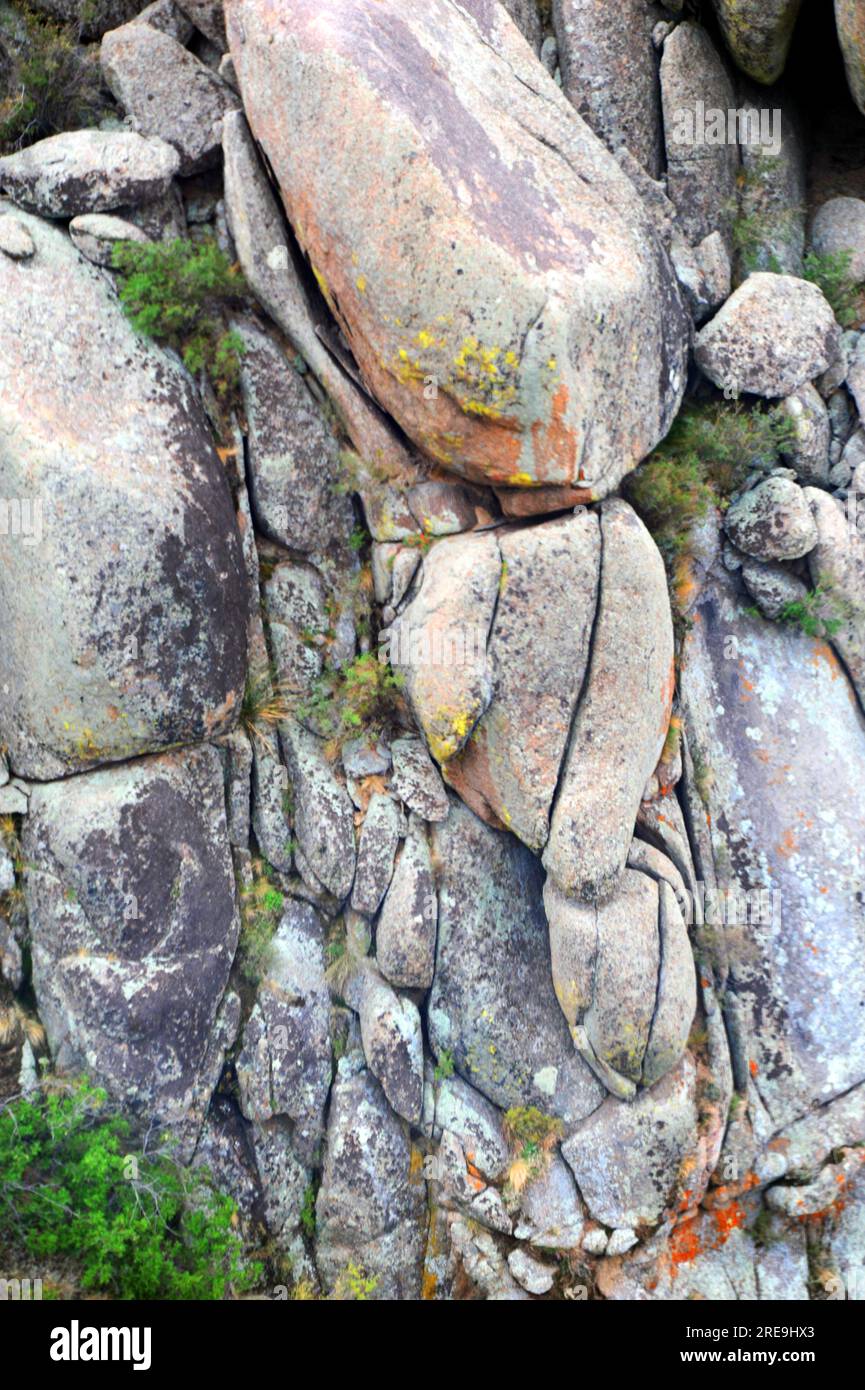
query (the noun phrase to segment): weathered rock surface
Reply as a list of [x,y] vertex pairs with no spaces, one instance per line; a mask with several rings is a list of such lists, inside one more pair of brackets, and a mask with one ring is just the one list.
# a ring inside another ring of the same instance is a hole
[[245,322],[237,327],[245,346],[241,369],[241,383],[248,430],[248,456],[250,497],[257,526],[264,535],[286,547],[304,553],[327,554],[338,536],[345,542],[354,524],[350,500],[334,490],[339,478],[338,442],[326,425],[302,378],[273,339],[252,324]]
[[595,133],[612,152],[624,144],[653,179],[661,173],[661,122],[657,59],[652,41],[652,30],[661,10],[640,0],[627,0],[613,8],[601,0],[554,0],[553,13],[564,92]]
[[102,272],[84,262],[64,232],[21,213],[36,246],[36,255],[23,265],[0,256],[0,461],[5,495],[22,500],[22,533],[3,542],[0,584],[5,621],[0,632],[0,740],[8,745],[13,766],[21,775],[44,778],[219,734],[232,723],[241,703],[245,671],[246,582],[231,495],[204,416],[185,375],[167,356],[133,332]]
[[428,1023],[433,1050],[451,1054],[458,1073],[499,1106],[535,1105],[570,1122],[590,1113],[603,1099],[603,1088],[576,1052],[553,990],[542,900],[542,874],[536,858],[508,834],[491,829],[455,800],[447,820],[432,829],[433,855],[441,865],[436,973],[429,1001]]
[[857,283],[865,280],[865,200],[847,196],[839,196],[828,200],[820,206],[814,218],[811,231],[811,241],[813,249],[819,256],[830,256],[849,255],[849,277]]
[[355,870],[356,858],[352,805],[345,790],[337,781],[324,755],[319,739],[292,719],[280,725],[280,740],[291,780],[295,804],[295,833],[300,850],[320,883],[341,903],[351,890]]
[[[549,832],[549,817],[576,705],[583,687],[598,593],[601,543],[598,515],[580,509],[576,514],[534,527],[497,531],[501,563],[498,597],[484,653],[492,684],[492,700],[460,753],[445,764],[445,779],[478,814],[500,828],[508,828],[536,852],[545,846]],[[413,622],[414,604],[407,610],[406,621]],[[442,674],[453,682],[452,671]]]
[[180,173],[188,176],[218,163],[221,150],[223,117],[238,104],[237,94],[201,61],[169,34],[142,24],[129,24],[107,34],[101,43],[101,67],[109,88],[140,135],[160,137],[176,149],[180,157]]
[[612,1093],[628,1099],[637,1084],[651,1085],[678,1063],[684,1050],[696,1007],[695,973],[686,929],[672,889],[643,873],[626,868],[614,899],[599,907],[569,899],[548,879],[543,898],[549,923],[553,981],[562,1010],[582,1055]]
[[753,271],[773,271],[798,276],[802,275],[807,207],[806,149],[802,125],[794,105],[780,97],[774,98],[771,111],[767,111],[765,93],[745,83],[739,93],[739,109],[748,114],[737,123],[742,167],[739,192],[738,215],[741,239],[739,269],[742,277]]
[[[263,307],[291,341],[330,397],[365,467],[380,472],[401,474],[412,467],[410,456],[386,422],[382,413],[329,352],[297,270],[284,222],[241,111],[230,111],[223,119],[223,145],[226,212],[231,233],[246,279]],[[406,530],[415,531],[413,523]]]
[[35,253],[35,246],[29,231],[22,221],[9,213],[5,213],[0,218],[0,251],[14,260],[21,260],[28,259]]
[[223,0],[182,0],[178,7],[209,40],[223,51],[227,46],[225,29]]
[[865,988],[863,945],[865,919],[858,895],[862,872],[862,818],[857,791],[865,754],[865,727],[853,695],[829,646],[796,630],[750,617],[726,578],[718,577],[704,589],[685,646],[681,684],[689,746],[702,772],[699,779],[718,882],[737,896],[727,901],[729,970],[728,993],[739,1036],[737,1065],[749,1082],[753,1102],[766,1112],[765,1137],[805,1115],[815,1105],[825,1105],[865,1079],[865,1044],[857,1021]]
[[430,757],[421,739],[405,737],[395,740],[391,747],[393,766],[393,788],[410,810],[427,822],[436,822],[446,819],[448,812],[448,796],[440,775]]
[[0,158],[0,192],[6,193],[16,204],[47,217],[66,218],[85,213],[108,211],[128,204],[135,205],[157,199],[166,193],[181,163],[175,149],[161,139],[146,139],[132,131],[105,131],[84,129],[48,137],[14,154]]
[[274,937],[270,957],[246,1028],[236,1066],[243,1111],[247,1118],[260,1124],[282,1114],[294,1121],[292,1145],[300,1158],[312,1162],[324,1133],[324,1115],[332,1074],[329,991],[325,979],[324,937],[321,919],[311,906],[291,900]]
[[804,492],[816,525],[817,542],[809,557],[809,567],[813,584],[824,591],[824,617],[829,620],[832,631],[831,641],[840,656],[861,700],[865,700],[865,537],[865,519],[852,513],[857,500],[855,494],[849,499],[846,510],[839,500],[816,488],[807,488]]
[[[698,1144],[698,1114],[695,1097],[695,1066],[688,1053],[673,1072],[627,1105],[610,1096],[600,1108],[580,1123],[562,1146],[563,1155],[574,1173],[578,1188],[593,1218],[611,1227],[636,1227],[656,1224],[667,1207],[674,1205],[684,1161],[695,1156]],[[693,1171],[686,1185],[694,1188]]]
[[115,244],[131,241],[142,243],[149,240],[146,234],[134,224],[119,217],[101,213],[80,214],[72,219],[69,226],[70,237],[77,248],[88,260],[98,265],[111,266]]
[[663,120],[667,159],[667,191],[677,211],[682,232],[693,245],[718,230],[729,240],[735,202],[738,155],[736,144],[709,144],[698,115],[708,109],[726,112],[736,107],[733,89],[722,62],[705,30],[691,20],[678,25],[665,41],[660,68]]
[[221,766],[216,750],[206,748],[161,756],[34,787],[25,831],[26,891],[32,944],[34,989],[55,1064],[60,1070],[82,1071],[134,1114],[178,1129],[184,1147],[194,1140],[239,1021],[239,1000],[225,992],[239,931],[232,866],[226,830]]
[[728,47],[738,66],[749,76],[761,83],[768,85],[777,81],[783,71],[802,0],[712,0]]
[[[372,392],[423,451],[463,475],[507,484],[574,483],[601,497],[665,434],[682,392],[686,326],[674,278],[630,181],[581,121],[498,7],[467,8],[441,0],[408,13],[391,0],[372,9],[356,0],[340,0],[324,33],[318,5],[306,0],[287,17],[246,0],[228,13],[229,38],[247,115],[275,173],[292,224]],[[381,219],[382,198],[390,200],[394,215]],[[425,80],[405,81],[407,70],[427,73]],[[510,288],[506,297],[495,290],[504,276]]]
[[423,1099],[423,1040],[420,1015],[416,1005],[409,998],[397,994],[372,966],[365,963],[347,989],[347,1002],[358,1010],[364,1053],[369,1069],[380,1083],[390,1105],[397,1115],[414,1124],[420,1121]]
[[854,100],[861,111],[865,114],[865,16],[856,0],[835,0],[835,16],[839,41],[843,53],[848,84]]
[[385,793],[374,793],[370,800],[359,838],[356,871],[351,900],[352,908],[371,917],[376,913],[389,887],[394,870],[395,857],[403,821],[402,814],[396,801]]
[[673,689],[673,636],[665,571],[655,544],[634,511],[621,499],[610,499],[601,509],[602,548],[600,597],[585,688],[578,705],[552,817],[549,839],[543,857],[544,866],[562,890],[582,898],[599,898],[612,891],[626,859],[640,798],[660,755],[669,722]]
[[756,271],[738,288],[714,318],[699,332],[695,344],[695,360],[716,387],[768,397],[787,396],[826,370],[837,357],[840,332],[829,304],[815,284],[792,277]]
[[381,971],[393,985],[413,989],[427,989],[431,985],[434,971],[437,917],[437,902],[434,874],[426,832],[422,821],[412,815],[376,925],[376,960]]
[[502,559],[496,534],[487,532],[448,537],[436,543],[424,558],[419,578],[415,582],[416,595],[390,629],[389,655],[391,666],[405,676],[405,690],[432,755],[441,765],[456,755],[465,744],[492,698],[492,681],[487,646],[501,581]]
[[810,383],[806,383],[783,401],[781,408],[792,424],[794,437],[784,448],[785,458],[794,469],[801,482],[826,486],[829,480],[831,432],[830,417],[818,390]]
[[760,483],[731,504],[725,515],[724,524],[727,534],[739,550],[763,560],[793,560],[808,554],[817,543],[817,529],[810,511],[805,491],[792,479],[781,476],[773,476]]
[[351,1260],[378,1282],[371,1298],[410,1300],[419,1298],[426,1212],[425,1191],[421,1164],[413,1161],[414,1153],[405,1124],[393,1114],[376,1079],[366,1069],[353,1074],[346,1060],[342,1060],[332,1093],[322,1181],[317,1200],[316,1260],[323,1281],[331,1290]]

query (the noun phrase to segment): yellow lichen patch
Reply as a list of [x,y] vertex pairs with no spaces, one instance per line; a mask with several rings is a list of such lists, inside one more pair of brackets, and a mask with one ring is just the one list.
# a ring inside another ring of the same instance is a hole
[[367,281],[365,276],[362,274],[357,277],[355,283],[358,290],[361,294],[365,294],[367,289]]

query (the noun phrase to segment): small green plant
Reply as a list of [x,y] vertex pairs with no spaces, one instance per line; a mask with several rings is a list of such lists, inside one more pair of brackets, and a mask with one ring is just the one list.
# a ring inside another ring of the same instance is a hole
[[102,1291],[117,1299],[221,1299],[252,1284],[261,1272],[257,1265],[244,1265],[242,1246],[234,1227],[235,1205],[212,1187],[203,1171],[184,1169],[164,1149],[150,1156],[135,1155],[131,1149],[128,1122],[107,1110],[105,1093],[82,1081],[70,1084],[47,1083],[34,1095],[0,1106],[0,1245],[26,1259],[74,1261],[83,1290]]
[[219,399],[226,400],[236,393],[244,344],[237,333],[226,328],[223,311],[240,303],[247,287],[238,266],[232,264],[213,238],[195,242],[179,239],[170,242],[148,243],[122,242],[114,247],[113,264],[122,277],[120,300],[136,330],[170,346],[180,354],[190,373],[207,372]]
[[442,1049],[439,1055],[437,1063],[434,1069],[434,1079],[438,1084],[454,1075],[455,1067],[453,1053],[446,1049]]
[[356,552],[362,551],[370,542],[370,535],[364,526],[357,525],[353,530],[349,538],[349,544],[351,549]]
[[840,604],[833,598],[831,589],[827,586],[818,585],[801,599],[788,602],[781,610],[778,616],[779,621],[796,626],[806,635],[812,638],[832,638],[843,625],[844,617]]
[[856,281],[851,274],[852,253],[847,250],[820,255],[812,251],[806,254],[803,264],[803,277],[817,285],[829,303],[839,324],[846,329],[855,325],[861,320],[861,298],[865,284]]
[[240,892],[241,929],[238,947],[237,962],[241,974],[249,985],[258,985],[268,969],[272,953],[273,938],[279,925],[284,905],[284,895],[274,884],[272,878],[273,870],[263,859],[257,858],[253,860],[251,883]]
[[11,36],[7,45],[0,31],[0,77],[8,94],[0,98],[0,154],[7,154],[54,134],[96,124],[108,106],[102,95],[98,59],[95,54],[82,50],[73,27],[56,23],[22,6],[23,36]]
[[300,1221],[304,1231],[309,1238],[314,1239],[316,1232],[316,1209],[317,1187],[315,1183],[311,1182],[306,1187],[301,1208]]
[[368,1276],[363,1268],[354,1262],[350,1262],[338,1279],[334,1291],[334,1296],[337,1300],[346,1301],[368,1301],[370,1297],[378,1287],[379,1280],[377,1276]]
[[778,410],[745,409],[742,405],[723,402],[692,403],[683,408],[663,442],[628,478],[624,487],[629,500],[646,523],[669,565],[690,552],[694,527],[716,506],[724,507],[731,494],[742,486],[752,468],[774,464],[780,451],[793,442],[794,428],[792,421]]
[[375,652],[368,652],[358,656],[337,669],[326,671],[314,685],[310,698],[299,709],[300,716],[313,722],[324,736],[341,742],[362,732],[379,729],[397,713],[404,678],[401,673],[394,672],[389,664],[381,662]]
[[552,1152],[564,1133],[564,1127],[561,1120],[545,1114],[536,1107],[512,1107],[504,1115],[503,1126],[505,1137],[512,1151],[512,1160],[509,1167],[507,1182],[510,1189],[517,1194],[544,1172],[549,1164]]

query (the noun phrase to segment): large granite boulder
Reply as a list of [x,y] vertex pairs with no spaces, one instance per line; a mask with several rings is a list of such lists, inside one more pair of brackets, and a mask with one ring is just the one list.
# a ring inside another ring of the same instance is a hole
[[206,747],[144,759],[33,788],[24,834],[25,882],[33,960],[33,987],[55,1065],[62,1071],[82,1071],[139,1119],[176,1128],[184,1148],[193,1143],[239,1021],[239,1000],[226,989],[240,928],[227,832],[221,764],[216,750]]
[[502,8],[482,1],[435,0],[409,11],[395,0],[371,6],[359,0],[301,0],[290,12],[244,0],[227,14],[230,46],[250,126],[272,166],[289,218],[371,391],[424,453],[463,475],[510,485],[573,484],[601,497],[667,432],[684,387],[686,320],[673,273],[633,186],[531,53]]
[[835,16],[839,40],[844,57],[845,66],[849,88],[854,100],[861,111],[865,114],[865,14],[857,0],[835,0]]
[[13,768],[22,775],[46,778],[221,734],[239,712],[245,677],[247,588],[235,515],[226,476],[188,378],[176,362],[134,332],[103,273],[83,259],[63,231],[22,213],[37,251],[26,263],[0,256],[0,461],[4,496],[21,500],[21,527],[0,539],[0,593],[4,619],[0,629],[0,741],[8,745]]
[[667,191],[677,211],[681,230],[690,243],[695,244],[719,230],[729,244],[734,217],[738,155],[736,142],[713,143],[706,138],[704,115],[706,110],[726,113],[736,107],[735,95],[728,74],[706,30],[690,21],[678,25],[665,40],[660,68],[663,120],[667,159]]
[[126,206],[153,202],[166,194],[181,164],[176,150],[160,138],[147,139],[133,131],[85,129],[50,136],[0,160],[0,190],[25,209],[47,217],[66,218],[82,214],[103,212]]

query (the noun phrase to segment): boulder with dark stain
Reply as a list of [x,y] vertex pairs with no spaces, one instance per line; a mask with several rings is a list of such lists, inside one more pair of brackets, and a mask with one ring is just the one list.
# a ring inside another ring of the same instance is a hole
[[0,493],[18,504],[0,539],[0,670],[0,743],[8,744],[12,767],[21,775],[45,779],[223,733],[239,712],[245,678],[247,585],[230,491],[205,418],[187,376],[171,359],[132,330],[105,275],[82,258],[63,231],[21,213],[37,250],[27,263],[0,257]]

